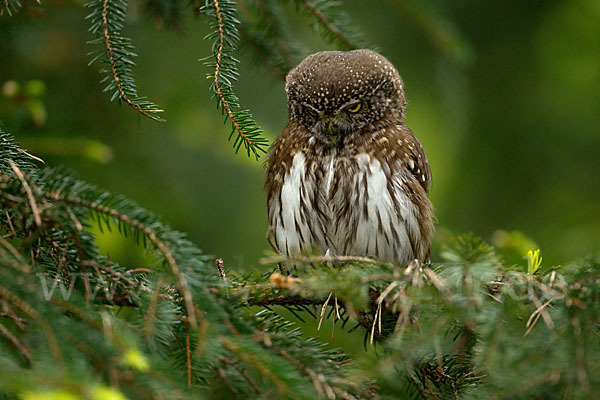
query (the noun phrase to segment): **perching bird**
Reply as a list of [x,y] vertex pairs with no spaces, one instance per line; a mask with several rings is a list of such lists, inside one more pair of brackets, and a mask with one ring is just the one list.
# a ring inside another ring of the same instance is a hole
[[356,50],[348,52],[326,51],[310,55],[288,74],[286,84],[289,121],[269,150],[265,187],[271,238],[278,250],[287,255],[311,253],[316,249],[321,255],[370,256],[405,265],[413,260],[428,261],[434,225],[432,207],[428,194],[431,178],[430,167],[422,145],[403,121],[407,104],[402,80],[396,69],[386,58],[371,50]]

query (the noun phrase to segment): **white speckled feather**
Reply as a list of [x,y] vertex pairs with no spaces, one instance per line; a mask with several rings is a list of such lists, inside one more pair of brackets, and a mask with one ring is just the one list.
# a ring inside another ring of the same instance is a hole
[[[294,156],[291,167],[284,177],[280,201],[276,201],[272,206],[272,223],[278,248],[288,254],[296,254],[310,250],[314,245],[322,254],[341,255],[369,255],[384,259],[407,263],[411,261],[414,253],[410,237],[418,237],[419,227],[416,208],[404,192],[401,177],[397,176],[392,177],[391,194],[389,189],[387,176],[390,172],[377,159],[373,159],[367,154],[357,154],[352,160],[356,168],[355,174],[341,174],[340,168],[344,167],[334,154],[322,160],[322,167],[325,172],[323,182],[307,182],[306,179],[314,179],[314,174],[307,174],[306,158],[300,151]],[[317,203],[324,212],[320,215],[314,208],[302,206]],[[340,189],[348,186],[355,188],[349,194]],[[340,210],[344,205],[349,212],[340,215]],[[331,185],[335,179],[342,179],[337,185]],[[395,213],[396,208],[400,210],[400,214]]]
[[302,180],[305,175],[306,169],[304,153],[298,153],[294,156],[291,168],[284,178],[284,182],[281,191],[280,212],[276,214],[274,229],[276,243],[279,249],[289,254],[299,254],[306,244],[303,238],[309,238],[309,229],[306,219],[301,217],[301,190]]

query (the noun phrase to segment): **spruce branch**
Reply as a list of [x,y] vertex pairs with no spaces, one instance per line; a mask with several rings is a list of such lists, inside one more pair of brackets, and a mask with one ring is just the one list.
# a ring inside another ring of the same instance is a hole
[[192,326],[196,326],[196,320],[195,309],[192,297],[187,280],[184,274],[178,266],[169,248],[166,243],[158,238],[156,232],[141,222],[121,213],[114,209],[101,205],[89,202],[77,197],[67,196],[57,192],[44,194],[50,200],[64,202],[74,206],[83,207],[98,213],[104,214],[118,221],[122,222],[143,233],[150,241],[162,254],[170,267],[173,274],[177,279],[179,289],[186,305],[186,310],[189,322]]
[[0,9],[0,16],[1,16],[6,12],[10,18],[13,14],[14,14],[21,8],[21,4],[19,0],[3,0],[2,3],[2,9]]
[[239,34],[236,25],[240,23],[237,17],[236,3],[231,0],[207,0],[201,11],[208,17],[208,21],[213,32],[205,38],[213,39],[212,56],[204,60],[213,59],[209,61],[205,61],[205,65],[213,69],[212,74],[208,74],[207,78],[212,80],[211,88],[217,101],[217,105],[232,125],[229,141],[236,134],[233,146],[237,153],[243,145],[249,157],[251,152],[258,159],[261,153],[265,153],[268,145],[267,139],[262,136],[263,131],[256,123],[248,110],[239,110],[239,100],[233,90],[233,83],[239,75],[237,70],[238,60],[233,57],[233,53],[237,50],[237,44],[239,40]]
[[145,11],[153,17],[157,25],[172,29],[176,31],[180,31],[183,29],[182,10],[184,7],[182,0],[145,0]]
[[41,225],[41,220],[39,208],[35,199],[32,191],[29,184],[25,178],[23,172],[11,161],[13,160],[8,160],[9,164],[11,168],[15,173],[21,182],[29,200],[30,206],[33,213],[36,224],[39,228]]
[[251,3],[243,9],[244,19],[239,29],[244,46],[240,49],[245,51],[258,67],[265,68],[277,79],[284,80],[288,73],[302,56],[309,52],[297,40],[297,35],[293,35],[290,31],[284,10],[278,2],[267,0],[260,0]]
[[61,367],[65,366],[64,356],[59,344],[57,337],[49,321],[24,299],[3,285],[0,285],[0,297],[9,303],[13,305],[22,312],[33,320],[37,321],[41,326],[44,332],[50,350],[54,358],[54,361]]
[[363,47],[364,44],[357,30],[353,28],[353,25],[347,13],[341,9],[341,3],[336,0],[295,0],[297,4],[306,10],[308,15],[314,20],[315,25],[325,38],[338,46],[343,50],[351,50]]
[[[224,280],[218,266],[179,233],[172,231],[145,210],[123,197],[112,195],[56,170],[37,169],[9,136],[0,134],[0,366],[0,397],[24,396],[28,392],[85,397],[96,387],[134,399],[195,398],[255,398],[275,395],[282,398],[327,399],[411,398],[550,398],[565,392],[576,398],[596,398],[600,387],[598,344],[600,313],[600,257],[593,257],[556,269],[543,268],[531,274],[526,267],[506,267],[493,248],[480,239],[468,235],[452,240],[442,253],[442,264],[397,266],[366,258],[321,257],[273,258],[270,263],[289,262],[296,266],[293,277],[282,272],[238,274],[228,270]],[[374,335],[376,350],[355,363],[347,356],[303,335],[301,328],[269,308],[283,306],[299,317],[305,312],[318,320],[312,309],[330,298],[322,317],[357,321],[359,329]],[[117,226],[120,232],[153,249],[165,268],[123,267],[101,255],[89,228],[96,223],[105,230]],[[162,242],[187,281],[199,327],[192,329],[178,282],[160,245],[150,239],[151,231]],[[47,295],[47,289],[40,290],[40,272],[44,282],[74,282],[77,273],[84,276],[68,298]],[[111,300],[107,292],[116,286],[131,301]],[[41,223],[37,225],[31,202],[35,202]],[[256,315],[249,305],[266,308]]]
[[106,85],[103,91],[112,93],[111,101],[118,99],[129,106],[141,115],[157,121],[164,121],[158,114],[164,111],[145,98],[138,95],[135,80],[131,69],[135,66],[133,59],[138,55],[132,52],[133,46],[131,39],[122,36],[121,32],[124,26],[128,0],[93,0],[85,5],[93,10],[86,18],[91,21],[90,31],[96,35],[96,39],[87,43],[95,45],[100,45],[104,48],[90,53],[93,57],[89,64],[90,65],[100,59],[106,66],[99,71],[106,76],[100,82]]

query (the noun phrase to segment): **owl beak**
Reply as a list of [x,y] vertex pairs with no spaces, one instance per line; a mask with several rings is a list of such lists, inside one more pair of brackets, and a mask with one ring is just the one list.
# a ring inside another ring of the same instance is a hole
[[338,143],[338,139],[340,138],[340,134],[339,130],[337,126],[332,118],[331,117],[328,121],[327,128],[327,135],[331,142],[331,143],[336,144]]
[[331,143],[337,143],[340,136],[340,133],[337,125],[333,116],[326,118],[326,120],[325,129],[324,129],[326,136],[330,139]]
[[339,125],[337,120],[336,120],[335,116],[327,116],[322,118],[318,125],[316,132],[325,137],[333,144],[340,144],[343,139],[345,132]]

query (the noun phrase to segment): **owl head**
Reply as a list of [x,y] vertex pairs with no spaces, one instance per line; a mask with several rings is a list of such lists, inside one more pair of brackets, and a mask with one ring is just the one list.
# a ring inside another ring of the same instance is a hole
[[355,50],[346,52],[336,51],[326,51],[313,54],[306,58],[288,74],[286,81],[286,91],[290,118],[298,122],[317,135],[327,137],[340,135],[344,136],[357,132],[368,131],[371,126],[373,130],[386,121],[395,121],[399,122],[403,121],[406,102],[401,77],[395,68],[386,58],[371,50]]

